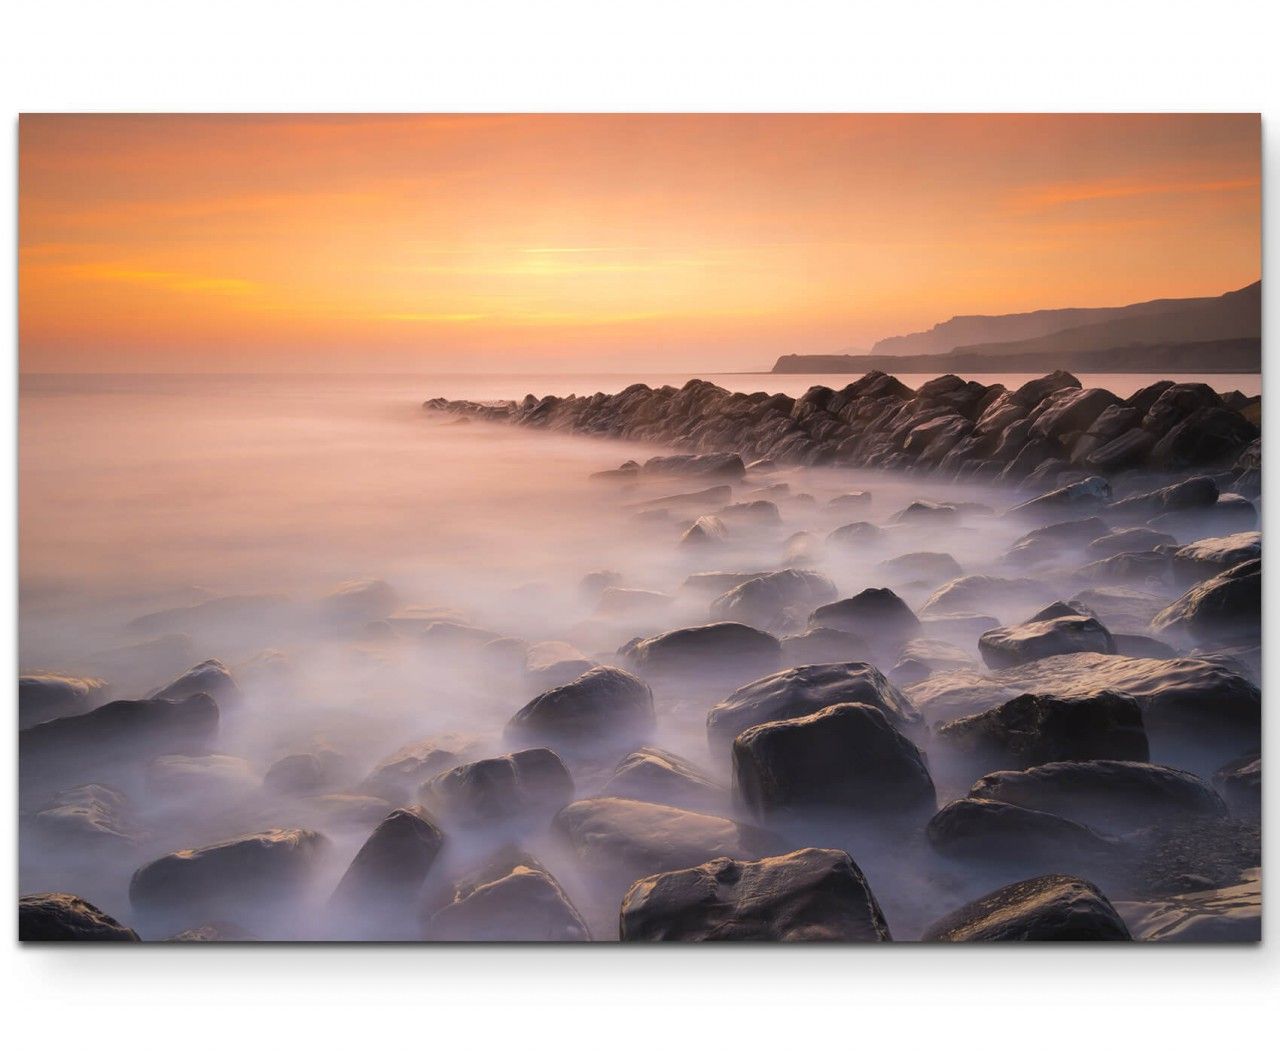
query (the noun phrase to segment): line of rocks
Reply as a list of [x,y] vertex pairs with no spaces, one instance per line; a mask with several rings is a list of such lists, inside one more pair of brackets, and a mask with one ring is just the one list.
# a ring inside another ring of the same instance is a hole
[[1086,388],[1067,371],[1056,371],[1011,391],[1001,384],[983,385],[948,373],[913,390],[892,375],[874,371],[839,390],[815,385],[803,395],[731,392],[705,380],[693,379],[680,388],[634,384],[615,394],[526,396],[523,400],[486,403],[436,398],[422,404],[429,411],[576,433],[658,443],[696,452],[733,451],[745,460],[766,459],[789,464],[888,468],[921,471],[959,480],[993,480],[1026,486],[1063,484],[1063,476],[1099,474],[1110,478],[1127,471],[1218,470],[1225,489],[1250,494],[1260,487],[1260,398],[1232,392],[1222,396],[1207,384],[1158,381],[1124,399],[1103,388]]

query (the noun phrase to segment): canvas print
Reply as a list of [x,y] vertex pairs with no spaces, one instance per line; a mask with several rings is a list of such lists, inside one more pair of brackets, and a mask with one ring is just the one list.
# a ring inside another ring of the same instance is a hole
[[333,115],[28,114],[19,121],[19,938],[25,941],[769,942],[1258,941],[1261,917],[1261,125],[1252,114],[513,114]]

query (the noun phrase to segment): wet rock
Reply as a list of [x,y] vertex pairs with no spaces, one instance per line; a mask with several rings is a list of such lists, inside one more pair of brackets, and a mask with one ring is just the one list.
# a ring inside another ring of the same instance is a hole
[[574,791],[573,780],[560,758],[549,749],[535,748],[461,765],[430,779],[421,788],[423,800],[435,806],[446,821],[473,827],[493,823],[530,820],[553,813],[572,799]]
[[1104,389],[1093,388],[1080,390],[1064,390],[1059,392],[1050,406],[1036,418],[1031,429],[1031,435],[1038,438],[1058,440],[1071,433],[1085,433],[1097,421],[1101,414],[1120,403],[1118,397]]
[[1024,867],[1079,866],[1083,863],[1100,861],[1115,851],[1117,845],[1084,825],[1054,814],[997,801],[975,798],[964,798],[950,802],[935,814],[926,826],[926,835],[933,848],[944,855],[992,863],[1015,863]]
[[1148,632],[1151,620],[1168,603],[1165,598],[1151,593],[1122,586],[1101,586],[1084,590],[1074,595],[1068,603],[1095,616],[1114,633],[1133,633],[1144,634]]
[[271,902],[296,897],[313,877],[316,866],[330,843],[322,834],[302,828],[279,828],[194,849],[185,849],[163,856],[136,870],[129,885],[129,898],[136,910],[167,916],[181,916],[195,921],[224,913],[235,915],[254,910],[270,910]]
[[1057,761],[1108,759],[1147,761],[1150,754],[1139,705],[1130,695],[1105,691],[1090,695],[1067,697],[1025,693],[980,714],[941,724],[936,730],[937,738],[979,755],[1031,766]]
[[1057,814],[1103,831],[1119,833],[1191,815],[1222,816],[1227,808],[1218,794],[1196,776],[1171,767],[1133,761],[1095,760],[1055,762],[1020,771],[999,771],[980,778],[969,791],[971,797],[989,799]]
[[453,767],[479,748],[475,740],[459,734],[444,734],[424,738],[401,748],[381,761],[361,784],[361,789],[374,796],[397,802],[408,801],[422,784],[431,777]]
[[945,641],[922,638],[917,638],[905,644],[899,653],[897,663],[888,676],[895,684],[913,683],[941,670],[971,669],[976,666],[969,653],[958,647]]
[[978,647],[985,662],[990,669],[1003,669],[1055,655],[1088,652],[1114,654],[1116,649],[1112,635],[1096,618],[1073,612],[1041,617],[1047,613],[1043,611],[1029,621],[988,631],[979,638]]
[[1261,940],[1262,889],[1261,868],[1251,868],[1241,874],[1238,882],[1229,886],[1173,896],[1163,900],[1118,904],[1135,939],[1146,941],[1189,942],[1257,942]]
[[783,653],[782,666],[787,667],[855,661],[869,658],[871,648],[867,642],[855,634],[827,627],[815,627],[800,633],[783,637],[781,641]]
[[197,694],[206,694],[221,706],[237,703],[240,699],[240,690],[228,668],[217,659],[209,659],[193,667],[167,685],[151,693],[150,698],[178,702]]
[[857,508],[861,508],[869,506],[871,502],[871,493],[864,491],[854,491],[835,496],[828,501],[826,507],[832,511],[844,511]]
[[776,503],[768,500],[757,500],[727,505],[721,509],[718,514],[722,521],[747,527],[769,527],[781,524],[782,519]]
[[1234,812],[1248,815],[1258,813],[1261,807],[1261,786],[1262,770],[1260,753],[1254,752],[1243,756],[1221,766],[1212,776],[1212,784]]
[[764,572],[734,572],[712,571],[691,574],[683,582],[682,589],[695,594],[715,598],[743,584],[761,576]]
[[621,907],[621,939],[625,941],[829,941],[874,942],[891,940],[887,923],[864,875],[848,855],[840,850],[811,848],[753,862],[719,858],[695,868],[654,875],[632,885]]
[[380,908],[400,907],[421,888],[444,843],[444,834],[422,808],[402,808],[391,812],[373,831],[357,853],[338,884],[333,897],[335,904],[347,906],[376,905]]
[[708,453],[704,454],[687,454],[653,457],[644,462],[640,471],[643,476],[715,477],[731,480],[741,480],[745,475],[746,469],[740,456],[735,453]]
[[400,602],[397,592],[385,581],[373,579],[359,579],[341,583],[335,590],[323,597],[320,603],[320,609],[324,617],[333,621],[346,624],[357,624],[384,618],[396,610]]
[[1173,648],[1161,641],[1142,635],[1117,633],[1112,635],[1117,655],[1139,658],[1168,659],[1176,658],[1179,654]]
[[621,760],[600,793],[605,797],[634,799],[698,811],[711,812],[723,809],[727,804],[727,791],[685,759],[654,747],[647,747],[629,754]]
[[[1151,459],[1154,463],[1171,468],[1219,463],[1233,458],[1259,434],[1258,428],[1239,413],[1220,407],[1208,407],[1194,412],[1168,430],[1152,449]],[[1148,417],[1156,411],[1154,406]]]
[[765,628],[775,625],[787,609],[796,606],[803,607],[807,613],[813,606],[837,597],[836,587],[827,576],[816,572],[788,569],[758,576],[736,586],[713,601],[710,608],[711,615],[719,620],[740,622]]
[[1158,632],[1181,634],[1199,643],[1227,644],[1249,642],[1259,638],[1261,631],[1261,559],[1254,559],[1239,564],[1193,587],[1179,599],[1158,613],[1150,625]]
[[632,743],[640,741],[652,731],[655,721],[652,694],[647,684],[629,673],[612,666],[595,666],[569,683],[540,694],[514,715],[507,724],[507,737],[513,741],[579,749],[611,743]]
[[848,810],[868,818],[936,806],[934,786],[919,750],[887,720],[880,708],[862,703],[843,703],[808,715],[755,725],[738,735],[733,742],[734,789],[739,800],[756,815],[810,808]]
[[1165,513],[1190,509],[1204,509],[1214,505],[1219,497],[1219,489],[1209,476],[1196,476],[1157,490],[1136,495],[1113,502],[1108,507],[1108,515],[1133,519],[1149,519]]
[[57,674],[33,674],[20,677],[18,682],[19,728],[26,728],[38,723],[57,718],[82,714],[102,703],[107,689],[106,683],[98,679],[75,677]]
[[921,615],[935,615],[951,613],[993,610],[1028,609],[1049,599],[1048,589],[1043,582],[1029,578],[1008,578],[986,575],[968,575],[954,580],[936,590],[920,608]]
[[1027,566],[1060,559],[1088,545],[1108,531],[1103,521],[1097,517],[1063,521],[1032,530],[1017,539],[1006,553],[1006,557],[1011,563]]
[[1097,554],[1095,558],[1099,559],[1123,553],[1138,552],[1149,552],[1162,545],[1176,544],[1176,538],[1172,535],[1144,527],[1133,527],[1113,530],[1094,539],[1088,546],[1090,553]]
[[731,500],[733,491],[730,485],[725,484],[706,488],[695,492],[681,493],[648,500],[630,507],[640,510],[655,510],[664,509],[683,510],[690,513],[724,505]]
[[453,901],[432,915],[427,927],[427,938],[436,941],[510,941],[565,942],[587,941],[591,939],[589,929],[559,883],[538,861],[523,854],[506,854],[454,885]]
[[1075,578],[1082,582],[1123,582],[1138,585],[1147,585],[1153,588],[1161,588],[1172,579],[1172,557],[1168,551],[1149,552],[1124,552],[1087,564],[1079,569]]
[[1047,875],[1010,884],[968,904],[936,921],[924,931],[921,940],[931,942],[1028,941],[1106,941],[1131,939],[1128,929],[1112,904],[1096,886],[1081,879],[1065,875]]
[[935,638],[970,648],[983,632],[999,627],[999,620],[989,615],[961,611],[953,613],[934,615],[924,615],[920,620],[922,633],[931,638]]
[[876,645],[900,644],[919,632],[919,621],[908,605],[889,588],[869,588],[851,597],[818,607],[809,618],[810,628],[825,627],[852,633]]
[[897,579],[932,587],[946,582],[963,575],[963,569],[951,554],[935,552],[917,552],[905,554],[879,563],[879,570]]
[[1050,395],[1069,389],[1081,389],[1081,382],[1067,371],[1057,370],[1052,373],[1025,383],[1010,395],[1011,400],[1021,406],[1029,409],[1034,407]]
[[608,617],[621,617],[651,615],[670,607],[674,600],[670,595],[650,590],[618,587],[611,587],[604,590],[596,607],[596,614]]
[[209,695],[199,694],[174,703],[164,699],[110,702],[85,714],[55,719],[32,726],[19,732],[20,751],[25,759],[92,749],[94,762],[109,763],[129,755],[147,756],[186,749],[199,750],[217,729],[218,706]]
[[1157,442],[1156,435],[1141,428],[1131,428],[1118,436],[1096,446],[1083,456],[1083,463],[1086,468],[1096,472],[1113,473],[1142,464],[1149,458]]
[[191,755],[173,754],[155,758],[146,769],[146,784],[149,794],[158,799],[167,800],[197,797],[203,799],[231,799],[250,796],[259,788],[260,781],[249,762],[243,758],[228,755],[214,754]]
[[228,922],[216,921],[186,929],[165,939],[169,942],[182,943],[230,943],[257,942],[259,938],[244,928]]
[[895,724],[904,727],[918,726],[921,718],[902,693],[888,681],[878,669],[864,661],[804,666],[786,670],[744,685],[710,709],[707,719],[708,738],[713,754],[722,754],[739,734],[756,725],[806,716],[843,702],[863,703],[878,709]]
[[554,818],[553,828],[588,870],[629,884],[648,875],[698,866],[714,858],[728,856],[737,859],[754,859],[782,851],[779,839],[761,829],[726,818],[662,805],[618,798],[592,798],[571,803]]
[[914,502],[891,517],[890,522],[902,524],[927,525],[948,525],[957,522],[959,518],[959,510],[952,504],[921,500]]
[[847,551],[853,553],[860,553],[871,547],[882,544],[885,534],[884,529],[874,524],[860,521],[843,525],[830,532],[826,539],[826,547],[839,551]]
[[916,707],[933,720],[977,714],[1002,699],[1026,693],[1073,697],[1105,691],[1119,692],[1133,696],[1141,707],[1148,736],[1181,739],[1205,748],[1239,751],[1256,748],[1259,738],[1260,694],[1256,685],[1220,663],[1188,658],[1161,660],[1083,653],[1054,657],[987,674],[959,671],[939,674],[909,688],[906,693]]
[[18,939],[22,942],[57,941],[113,941],[136,942],[140,939],[132,929],[125,927],[84,899],[69,893],[52,892],[20,896],[18,915]]
[[579,582],[578,591],[581,597],[588,602],[597,601],[605,589],[622,585],[625,578],[619,572],[605,570],[587,573]]
[[1111,500],[1112,494],[1110,484],[1100,476],[1092,476],[1051,491],[1017,505],[1007,513],[1011,517],[1049,522],[1060,520],[1065,516],[1072,518],[1085,518],[1104,507]]
[[134,844],[140,833],[128,818],[129,804],[127,797],[115,788],[98,784],[84,784],[58,793],[49,804],[35,814],[35,827],[45,837],[55,842],[100,847],[128,847]]
[[715,516],[701,516],[685,531],[680,540],[681,546],[692,547],[722,544],[728,539],[728,532],[722,520]]
[[262,781],[266,788],[277,793],[314,793],[323,788],[331,779],[334,767],[317,753],[298,753],[280,758],[269,767]]
[[680,629],[628,644],[620,652],[639,672],[667,676],[685,676],[716,680],[728,674],[744,679],[777,669],[781,656],[781,648],[777,637],[737,622],[719,622],[706,625]]

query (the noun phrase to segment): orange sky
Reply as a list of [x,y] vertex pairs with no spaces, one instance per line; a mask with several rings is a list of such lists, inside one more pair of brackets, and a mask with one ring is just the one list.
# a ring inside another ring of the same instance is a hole
[[20,121],[20,349],[22,370],[269,370],[539,371],[768,368],[777,354],[832,351],[928,326],[955,314],[1117,304],[1158,297],[1215,294],[1253,282],[1260,274],[1260,122],[1255,116],[36,116]]

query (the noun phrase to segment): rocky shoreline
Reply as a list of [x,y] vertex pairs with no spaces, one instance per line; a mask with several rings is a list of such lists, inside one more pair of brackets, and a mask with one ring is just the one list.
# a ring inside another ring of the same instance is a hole
[[1208,472],[1223,491],[1255,495],[1260,487],[1260,399],[1235,392],[1220,394],[1206,384],[1158,381],[1124,398],[1102,388],[1085,389],[1072,374],[1059,370],[1011,391],[999,384],[983,385],[948,373],[913,390],[892,376],[876,370],[839,390],[817,385],[801,395],[732,392],[704,380],[691,380],[680,389],[635,384],[615,394],[526,396],[523,400],[489,403],[436,398],[422,404],[428,411],[588,435],[652,442],[694,452],[734,451],[746,461],[767,460],[786,465],[892,469],[957,480],[995,481],[1032,489],[1059,486],[1095,475],[1110,479],[1156,473]]

